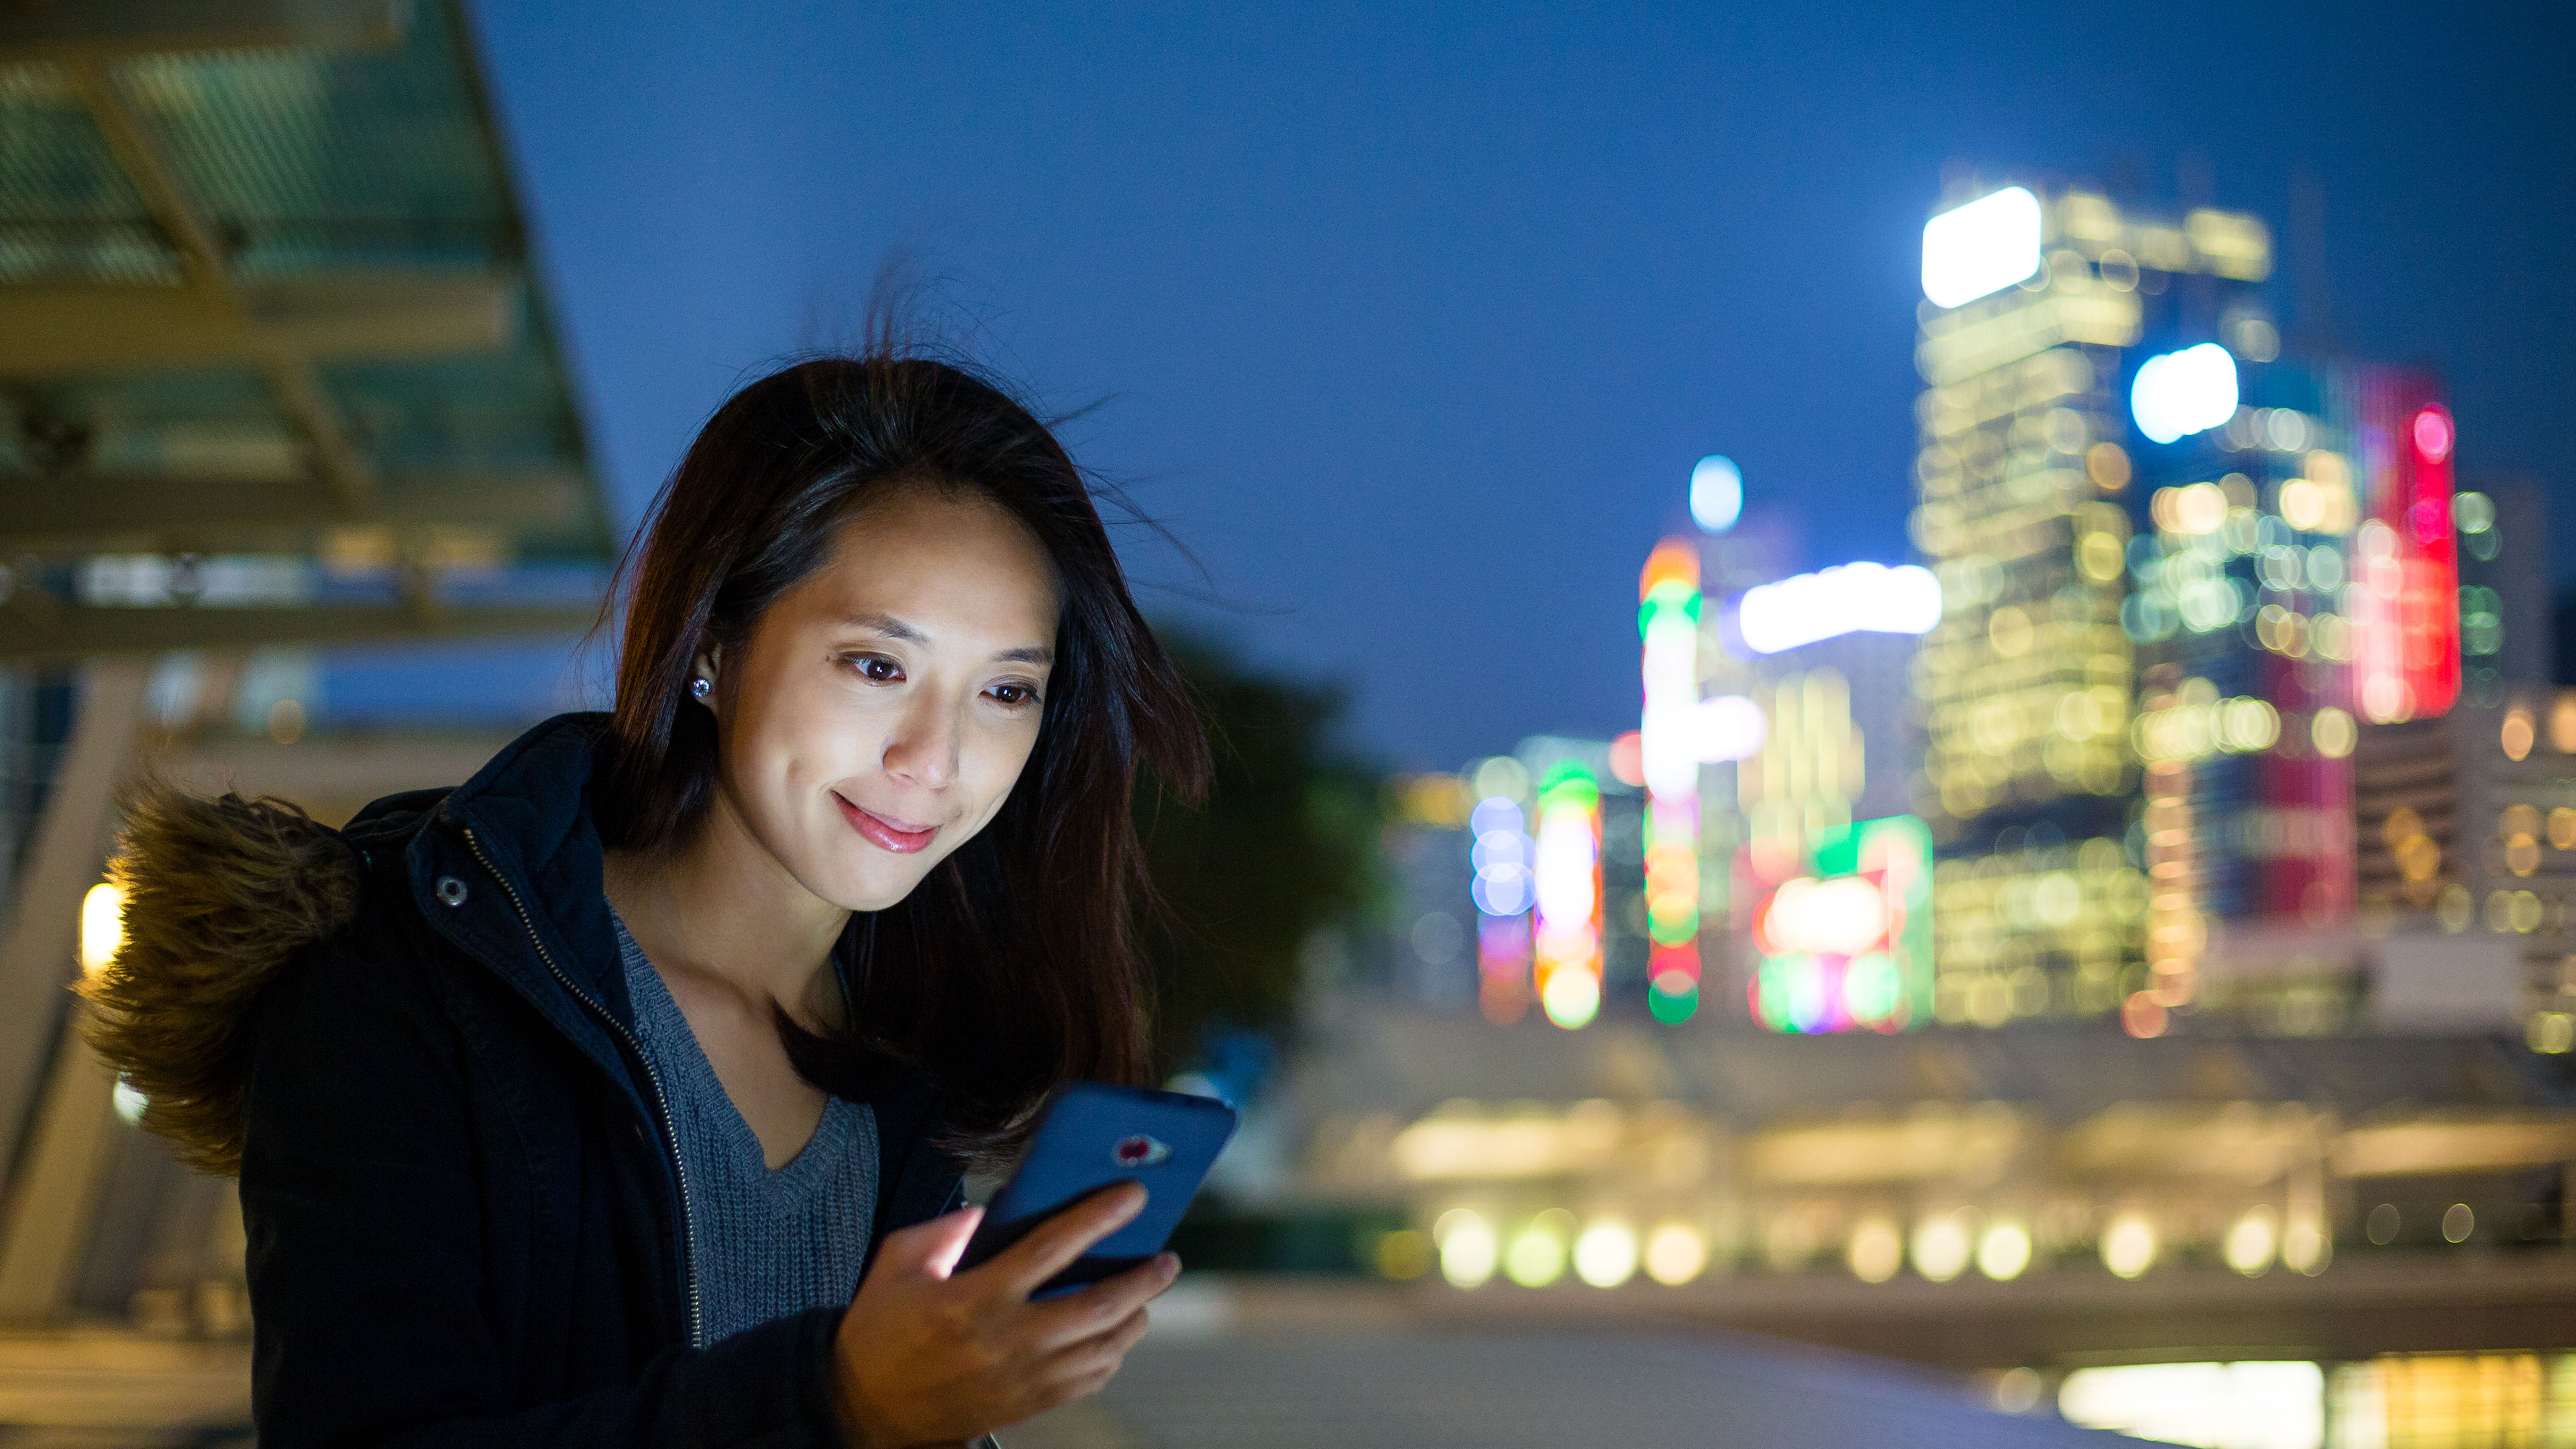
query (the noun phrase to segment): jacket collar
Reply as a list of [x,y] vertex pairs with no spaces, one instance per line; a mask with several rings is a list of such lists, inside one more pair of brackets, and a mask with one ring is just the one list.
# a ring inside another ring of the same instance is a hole
[[642,1102],[618,1037],[632,1035],[633,1019],[604,893],[602,845],[591,816],[589,787],[603,714],[575,713],[548,718],[511,742],[464,784],[443,793],[394,796],[368,807],[342,832],[376,861],[398,856],[400,887],[433,930],[504,979],[553,1026]]
[[[453,791],[393,796],[368,808],[343,832],[357,845],[401,843],[404,885],[416,908],[440,933],[502,976],[566,1036],[634,1092],[636,1087],[615,1036],[633,1034],[634,1016],[604,888],[604,848],[593,819],[591,786],[607,714],[582,711],[554,716],[526,731]],[[859,921],[855,918],[832,958],[847,1000]]]

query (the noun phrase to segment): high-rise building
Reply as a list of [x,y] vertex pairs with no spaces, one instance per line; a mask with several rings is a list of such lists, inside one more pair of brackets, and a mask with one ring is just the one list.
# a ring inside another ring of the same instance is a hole
[[[2168,442],[2233,418],[2234,357],[2268,361],[2279,341],[2253,289],[2270,271],[2270,237],[2255,218],[2202,208],[2178,225],[2127,215],[2104,195],[2009,186],[1949,206],[1926,225],[1920,313],[1916,542],[1940,576],[1946,611],[1914,665],[1925,730],[1924,769],[1915,793],[1942,855],[1933,891],[1940,1019],[1995,1025],[2023,1016],[2108,1013],[2144,987],[2150,890],[2136,757],[2138,642],[2123,625],[2136,523],[2132,351],[2149,339],[2177,344],[2157,360],[2146,427]],[[2237,504],[2220,494],[2222,523]]]
[[2544,494],[2533,480],[2518,478],[2480,480],[2457,495],[2453,508],[2460,586],[2460,638],[2463,661],[2462,698],[2475,705],[2501,705],[2507,686],[2530,685],[2552,678],[2555,648],[2548,519]]
[[[2143,772],[2140,817],[2131,842],[2150,879],[2143,982],[2124,1004],[2132,1030],[2161,1031],[2170,1010],[2203,1001],[2206,972],[2276,974],[2275,957],[2350,956],[2353,897],[2352,763],[2359,660],[2391,654],[2396,610],[2436,549],[2422,540],[2392,551],[2380,512],[2407,508],[2355,489],[2356,442],[2364,435],[2350,398],[2392,396],[2393,377],[2250,362],[2240,369],[2216,344],[2197,344],[2146,362],[2135,389],[2135,499],[2123,627],[2139,651],[2140,713],[2132,734]],[[2222,423],[2159,439],[2154,369],[2206,349],[2234,371]],[[2447,707],[2437,680],[2423,680],[2421,699],[2434,709]],[[2395,391],[2429,396],[2424,379],[2407,379]],[[2372,551],[2418,555],[2408,563]]]
[[1523,740],[1513,753],[1477,760],[1460,772],[1402,776],[1391,782],[1385,847],[1396,905],[1385,984],[1398,996],[1448,1008],[1470,1003],[1496,1024],[1522,1020],[1535,1005],[1551,1021],[1570,1029],[1586,1025],[1606,1006],[1629,1011],[1645,1004],[1650,961],[1643,893],[1643,799],[1613,766],[1610,742],[1541,735]]
[[1918,754],[1911,718],[1912,662],[1920,636],[1943,615],[1938,582],[1926,569],[1862,563],[1772,582],[1747,591],[1719,612],[1717,631],[1729,655],[1741,659],[1746,696],[1762,725],[1758,748],[1733,764],[1736,810],[1745,842],[1731,855],[1731,950],[1741,1003],[1754,1021],[1776,1030],[1901,1029],[1931,1020],[1930,841],[1921,822],[1905,812]]
[[1703,751],[1700,550],[1694,540],[1674,537],[1654,548],[1640,577],[1643,699],[1635,773],[1647,792],[1641,841],[1644,906],[1650,950],[1647,997],[1651,1014],[1668,1024],[1689,1020],[1699,1010],[1703,976],[1701,879]]
[[2356,855],[2361,929],[2367,940],[2372,1015],[2401,1022],[2426,1017],[2492,1026],[2520,1020],[2536,1050],[2560,1053],[2576,1046],[2576,932],[2568,910],[2576,900],[2576,695],[2549,682],[2551,619],[2541,581],[2547,529],[2542,496],[2534,487],[2463,491],[2450,500],[2449,515],[2458,544],[2459,701],[2441,715],[2362,723],[2356,753]]

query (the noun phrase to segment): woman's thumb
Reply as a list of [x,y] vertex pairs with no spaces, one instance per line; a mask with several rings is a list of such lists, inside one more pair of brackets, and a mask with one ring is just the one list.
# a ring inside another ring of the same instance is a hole
[[882,1254],[895,1267],[941,1280],[951,1275],[983,1215],[983,1208],[972,1205],[888,1235]]

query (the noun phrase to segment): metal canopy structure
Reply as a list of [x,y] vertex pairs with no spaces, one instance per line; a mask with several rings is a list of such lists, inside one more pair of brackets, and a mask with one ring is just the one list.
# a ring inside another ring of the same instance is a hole
[[105,654],[579,629],[590,623],[614,544],[461,11],[447,0],[83,0],[0,7],[0,662],[61,663]]
[[[111,1069],[65,1024],[87,896],[100,882],[123,781],[143,741],[154,655],[201,650],[220,677],[256,648],[580,630],[592,623],[615,544],[458,0],[0,0],[0,672],[78,665],[77,705],[13,875],[0,845],[0,1251],[0,1438],[35,1414],[6,1385],[49,1361],[20,1327],[125,1318],[143,1333],[194,1332],[229,1356],[213,1381],[228,1405],[237,1399],[241,1228],[230,1188],[188,1172],[119,1116]],[[282,748],[277,788],[340,799],[458,774],[458,752],[409,743],[360,752]],[[245,766],[220,781],[256,789],[269,768]]]

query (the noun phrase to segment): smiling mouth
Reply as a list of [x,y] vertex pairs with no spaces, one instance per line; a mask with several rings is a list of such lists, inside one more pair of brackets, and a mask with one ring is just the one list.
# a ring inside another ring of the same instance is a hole
[[835,791],[834,798],[844,818],[856,832],[871,843],[892,853],[903,854],[917,853],[928,846],[937,833],[937,826],[916,830],[902,829],[841,797]]

